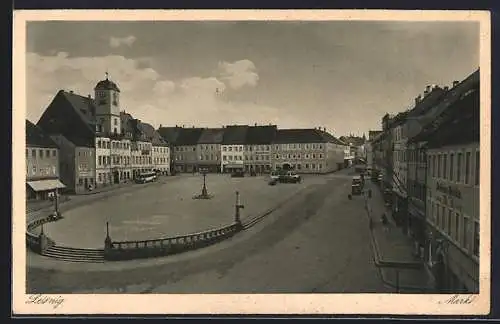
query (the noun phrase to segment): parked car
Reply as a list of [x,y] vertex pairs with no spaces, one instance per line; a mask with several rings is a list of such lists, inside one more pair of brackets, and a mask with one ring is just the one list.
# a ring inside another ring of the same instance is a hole
[[360,195],[362,192],[363,186],[364,184],[362,178],[359,176],[354,176],[352,179],[351,191],[352,195]]
[[242,170],[238,170],[234,171],[231,175],[231,177],[244,177],[244,171]]
[[283,174],[280,174],[279,178],[279,182],[286,183],[300,183],[301,181],[301,176],[292,171],[288,171]]

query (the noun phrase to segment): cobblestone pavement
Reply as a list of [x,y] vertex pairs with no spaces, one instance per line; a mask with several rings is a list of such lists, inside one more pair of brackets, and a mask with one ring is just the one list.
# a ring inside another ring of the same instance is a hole
[[[28,291],[48,293],[212,293],[275,293],[378,292],[389,292],[394,290],[385,286],[374,263],[370,240],[370,232],[366,216],[361,212],[363,208],[347,198],[350,188],[350,178],[340,174],[327,177],[325,181],[309,186],[296,197],[252,228],[216,245],[199,250],[164,258],[92,265],[65,266],[62,262],[60,268],[28,267],[27,274]],[[36,256],[39,260],[44,257]]]

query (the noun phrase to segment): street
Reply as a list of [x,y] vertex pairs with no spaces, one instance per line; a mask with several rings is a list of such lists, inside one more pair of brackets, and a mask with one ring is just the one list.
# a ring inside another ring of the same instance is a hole
[[[347,200],[351,182],[346,170],[336,174],[325,176],[325,181],[315,183],[304,190],[281,208],[272,213],[255,226],[226,241],[207,248],[165,258],[96,264],[83,264],[73,265],[60,262],[57,269],[30,266],[27,270],[27,288],[29,293],[111,293],[115,292],[132,293],[267,293],[386,292],[390,290],[383,285],[373,261],[367,221],[362,205],[355,200]],[[33,260],[44,257],[30,255]]]

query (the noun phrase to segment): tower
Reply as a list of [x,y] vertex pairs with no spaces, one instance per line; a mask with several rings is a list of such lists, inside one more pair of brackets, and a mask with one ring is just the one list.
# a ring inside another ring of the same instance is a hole
[[106,79],[98,82],[94,89],[95,93],[95,101],[97,109],[96,114],[96,120],[104,133],[121,134],[120,109],[120,90],[116,84],[108,79],[108,74],[106,71]]

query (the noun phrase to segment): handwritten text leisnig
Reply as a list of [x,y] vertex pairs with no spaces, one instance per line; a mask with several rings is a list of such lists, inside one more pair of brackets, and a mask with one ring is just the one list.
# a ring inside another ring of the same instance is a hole
[[61,296],[49,296],[41,294],[32,294],[27,296],[26,304],[45,304],[52,305],[54,309],[55,309],[63,304],[64,300],[65,299]]

